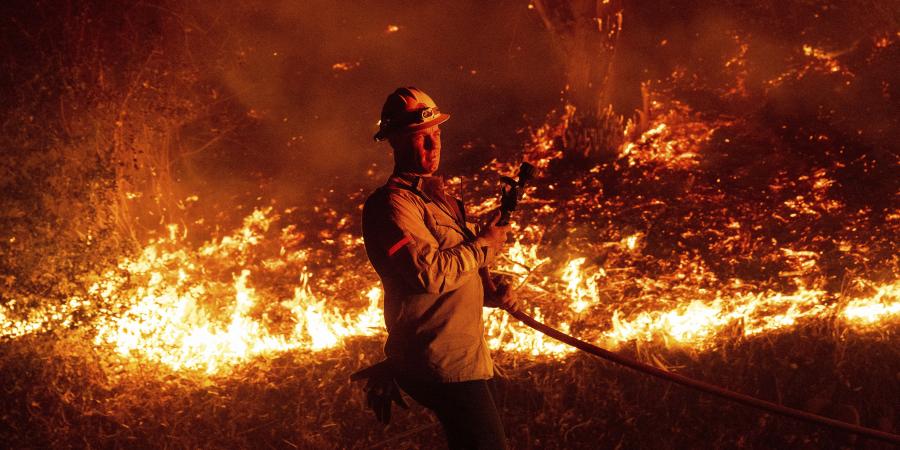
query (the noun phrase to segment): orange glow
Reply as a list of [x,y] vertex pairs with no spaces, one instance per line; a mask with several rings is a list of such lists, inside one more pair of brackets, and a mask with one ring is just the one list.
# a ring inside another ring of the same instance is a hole
[[[89,299],[73,297],[63,304],[27,310],[12,299],[0,308],[0,337],[11,338],[73,325],[76,316],[86,311],[104,311],[91,319],[95,344],[124,357],[156,362],[174,369],[218,373],[256,356],[295,350],[315,352],[343,345],[347,338],[383,335],[382,292],[372,271],[350,271],[324,284],[353,286],[325,292],[310,267],[316,250],[299,245],[303,241],[293,225],[279,227],[280,217],[270,208],[254,210],[237,230],[193,248],[187,242],[188,228],[169,224],[166,235],[151,241],[136,256],[125,258],[91,285]],[[747,337],[791,328],[807,320],[832,321],[858,333],[877,331],[900,320],[900,281],[856,279],[845,295],[825,290],[821,276],[823,255],[809,249],[775,246],[766,258],[779,261],[778,287],[759,285],[735,278],[721,280],[703,259],[684,253],[675,265],[653,274],[638,264],[651,258],[646,252],[657,230],[612,229],[610,236],[595,237],[590,248],[547,248],[545,237],[552,224],[565,223],[566,211],[555,202],[542,201],[530,187],[521,203],[532,217],[526,226],[514,223],[515,241],[498,257],[495,272],[511,277],[525,310],[560,330],[613,349],[635,342],[656,342],[703,351],[735,335]],[[673,102],[640,133],[630,131],[616,154],[623,166],[659,167],[686,172],[696,169],[704,144],[725,121],[701,121],[686,106]],[[575,351],[518,323],[501,310],[484,310],[486,337],[492,349],[533,356],[564,357]],[[792,181],[798,194],[786,197],[776,218],[785,222],[844,210],[844,205],[827,194],[835,181],[827,168]],[[533,163],[545,169],[566,150],[554,144],[575,112],[567,106],[559,122],[536,129],[526,152]],[[746,217],[728,217],[718,232],[723,246],[741,246],[757,228]],[[323,243],[351,252],[362,247],[362,238],[353,232],[311,231]],[[845,238],[833,238],[836,252],[864,254],[869,250]],[[469,211],[476,217],[498,206],[493,195]],[[493,161],[492,168],[511,176],[517,164]],[[283,293],[272,286],[273,278],[291,279]],[[666,206],[662,200],[654,199],[639,207],[650,210]],[[777,181],[768,188],[773,192],[786,191],[788,182]],[[573,223],[554,232],[577,233],[581,224]],[[336,218],[340,230],[353,223],[349,216]],[[547,191],[555,192],[554,180],[545,180]],[[463,180],[454,178],[449,184],[460,185]],[[897,221],[895,211],[887,219]]]

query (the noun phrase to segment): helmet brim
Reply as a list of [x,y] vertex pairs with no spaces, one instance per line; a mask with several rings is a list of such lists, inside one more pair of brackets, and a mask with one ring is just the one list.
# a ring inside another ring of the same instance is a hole
[[386,139],[389,135],[397,133],[416,131],[424,129],[443,123],[450,119],[450,114],[442,113],[431,120],[422,123],[418,123],[396,128],[380,129],[374,136],[374,140],[379,141]]

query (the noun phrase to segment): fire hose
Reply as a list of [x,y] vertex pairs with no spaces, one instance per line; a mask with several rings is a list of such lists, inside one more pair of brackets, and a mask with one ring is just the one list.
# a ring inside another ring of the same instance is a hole
[[[900,435],[838,420],[761,399],[675,373],[623,356],[581,340],[538,321],[523,311],[514,309],[505,311],[529,327],[561,342],[582,351],[605,360],[627,367],[636,371],[766,412],[788,417],[852,434],[893,444],[900,446]],[[520,169],[518,179],[503,176],[502,180],[507,186],[501,193],[501,216],[498,224],[505,224],[509,222],[511,212],[516,210],[519,197],[527,181],[534,176],[535,168],[527,163],[523,163]],[[359,380],[377,376],[379,371],[390,370],[386,360],[376,365],[353,374],[350,380]],[[382,417],[369,401],[379,419],[387,423],[390,417],[390,405],[392,400],[388,398],[386,403],[380,403],[381,407],[387,406],[386,410],[382,409]],[[483,278],[486,289],[496,290],[489,273],[484,269]],[[431,424],[408,433],[413,433],[435,425]],[[379,446],[401,436],[396,436],[375,446]],[[396,402],[405,407],[402,398],[398,398]]]
[[736,392],[646,364],[615,353],[583,341],[540,322],[520,310],[508,311],[508,313],[531,328],[568,345],[595,356],[652,376],[659,378],[731,401],[778,415],[795,418],[799,420],[890,443],[900,445],[900,435],[865,427],[792,408]]
[[[900,435],[865,427],[792,408],[733,391],[652,366],[609,351],[576,338],[544,324],[523,312],[518,310],[506,311],[531,328],[568,345],[595,356],[630,368],[637,371],[753,408],[850,433],[864,436],[882,441],[900,445]],[[526,162],[520,166],[518,179],[503,176],[501,180],[508,186],[501,192],[501,224],[507,223],[511,213],[517,209],[517,204],[527,182],[534,177],[536,168]],[[484,279],[494,289],[489,275]]]

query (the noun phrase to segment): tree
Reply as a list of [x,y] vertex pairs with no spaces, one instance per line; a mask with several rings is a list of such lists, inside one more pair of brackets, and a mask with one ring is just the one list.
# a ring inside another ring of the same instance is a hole
[[609,91],[613,88],[609,84],[611,68],[615,55],[616,45],[622,29],[623,7],[623,0],[534,0],[533,5],[553,39],[554,45],[564,61],[567,84],[566,88],[568,99],[579,110],[600,111],[606,109],[610,101]]

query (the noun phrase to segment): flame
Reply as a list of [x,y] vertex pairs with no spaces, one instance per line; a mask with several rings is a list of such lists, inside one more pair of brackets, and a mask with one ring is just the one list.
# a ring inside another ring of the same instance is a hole
[[780,329],[794,325],[802,318],[818,315],[829,308],[822,303],[826,293],[818,290],[800,289],[791,295],[778,292],[760,293],[738,293],[730,297],[719,297],[710,302],[692,300],[688,304],[667,310],[645,311],[628,320],[622,320],[619,311],[613,312],[613,329],[604,333],[604,342],[611,347],[617,347],[624,343],[636,340],[649,341],[661,339],[668,344],[688,344],[701,348],[711,345],[718,333],[733,325],[739,325],[739,335],[747,336]]
[[[242,228],[218,241],[208,242],[192,254],[183,247],[184,232],[171,225],[168,237],[148,245],[138,257],[121,261],[118,274],[112,270],[90,290],[110,303],[127,307],[123,313],[104,318],[96,323],[96,345],[109,345],[123,357],[137,357],[165,364],[175,370],[190,369],[213,373],[258,355],[297,349],[318,351],[340,346],[346,338],[384,333],[380,287],[374,286],[359,294],[367,300],[366,307],[351,313],[328,307],[325,299],[313,293],[308,272],[301,273],[292,297],[277,304],[294,325],[285,333],[272,332],[256,312],[262,296],[252,285],[252,271],[243,268],[226,286],[196,277],[198,257],[226,258],[243,255],[262,242],[262,234],[274,220],[269,210],[257,210],[247,217]],[[823,290],[800,287],[793,293],[737,291],[708,301],[661,297],[653,303],[678,305],[668,309],[649,309],[630,315],[617,308],[611,311],[611,328],[601,332],[595,341],[612,349],[633,341],[662,341],[666,344],[709,348],[723,331],[736,329],[742,337],[787,328],[806,318],[834,315],[850,326],[867,327],[900,316],[900,282],[869,284],[874,294],[851,299],[840,306]],[[553,321],[544,316],[537,306],[530,313],[567,333],[571,322],[587,309],[602,306],[597,291],[607,278],[603,267],[587,271],[585,256],[568,260],[557,281],[563,286],[560,297],[569,299],[568,308]],[[501,310],[485,310],[487,340],[493,349],[536,356],[563,357],[575,351],[512,320]],[[21,320],[12,320],[6,312],[14,303],[0,309],[0,322],[5,337],[17,337],[46,328],[50,324],[68,326],[73,312],[92,305],[88,300],[73,297],[68,303]],[[517,242],[508,249],[505,268],[523,284],[534,269],[550,261],[538,256],[538,245]],[[230,292],[225,315],[215,313],[203,300],[210,292]],[[817,254],[782,248],[782,254],[797,259],[799,267],[809,270],[815,265]],[[639,235],[630,235],[617,244],[634,251]],[[306,252],[296,252],[284,259],[304,262]],[[132,290],[126,287],[135,277],[145,280]],[[546,290],[541,286],[526,282],[525,289]],[[535,237],[536,226],[521,235]],[[658,280],[639,280],[650,287]],[[742,288],[741,282],[732,282],[733,287]],[[165,250],[177,243],[177,251]],[[551,280],[543,280],[542,286],[553,284]],[[694,292],[702,297],[703,289]]]
[[337,72],[344,72],[352,70],[359,67],[362,64],[358,61],[354,62],[339,62],[332,65],[332,71]]
[[[280,312],[295,325],[286,333],[273,332],[257,312],[262,303],[276,303],[264,298],[251,284],[251,270],[241,269],[228,284],[204,279],[199,261],[209,259],[220,262],[235,258],[239,263],[263,241],[265,233],[275,218],[268,209],[255,211],[245,219],[243,227],[219,240],[206,243],[194,252],[187,251],[182,240],[187,236],[175,226],[170,226],[168,237],[148,245],[136,259],[124,259],[119,265],[120,274],[111,271],[91,288],[91,292],[100,296],[108,303],[126,308],[123,313],[100,319],[96,325],[96,345],[108,345],[124,357],[139,357],[164,364],[174,369],[205,370],[208,374],[259,355],[296,349],[319,351],[340,345],[345,337],[376,335],[384,326],[379,302],[382,295],[380,287],[372,287],[363,294],[369,303],[366,308],[353,314],[344,313],[313,293],[309,285],[310,273],[302,272],[292,297],[267,308],[267,312]],[[306,251],[286,255],[279,265],[264,260],[264,267],[279,269],[289,262],[302,263],[306,258]],[[41,328],[45,323],[38,321],[19,326],[19,334]],[[213,308],[208,298],[213,295],[230,299],[220,308]],[[144,281],[135,289],[129,289],[128,284],[136,278]],[[292,239],[291,233],[283,234],[282,239]]]
[[834,52],[830,52],[804,44],[802,48],[804,55],[814,58],[820,61],[824,64],[828,71],[833,72],[838,72],[843,70],[842,66],[835,58],[840,55],[840,53]]
[[605,274],[602,268],[589,277],[585,278],[582,273],[581,267],[585,262],[587,258],[581,257],[569,261],[565,268],[561,277],[562,281],[566,283],[565,293],[571,298],[569,307],[576,313],[581,313],[589,307],[599,303],[598,290],[598,282]]
[[900,282],[879,285],[874,287],[875,293],[868,297],[851,299],[843,309],[841,314],[843,319],[852,323],[863,326],[869,326],[890,318],[897,318],[900,314]]
[[[514,353],[522,353],[535,357],[563,357],[577,350],[545,336],[515,321],[510,321],[510,315],[500,310],[485,310],[484,316],[487,341],[491,349]],[[530,312],[536,320],[542,321],[546,320],[540,308],[535,308]],[[555,325],[559,330],[567,333],[571,332],[568,323],[563,322]]]
[[[73,296],[60,304],[31,308],[27,299],[10,299],[0,306],[0,338],[13,339],[28,334],[87,325],[95,332],[94,343],[128,360],[152,361],[177,370],[217,373],[261,355],[289,351],[317,352],[344,345],[348,338],[383,335],[382,292],[373,271],[345,270],[338,275],[310,270],[322,248],[339,248],[344,270],[364,265],[361,237],[353,231],[355,220],[334,210],[319,210],[335,222],[327,229],[307,230],[317,243],[303,249],[304,235],[293,225],[277,227],[281,217],[270,208],[253,210],[235,231],[193,247],[187,242],[188,228],[168,225],[166,233],[94,280],[85,298]],[[855,279],[845,291],[834,293],[823,287],[823,255],[809,248],[778,245],[773,238],[766,259],[778,262],[777,283],[763,285],[738,279],[720,279],[701,257],[685,253],[652,272],[644,267],[655,261],[647,252],[654,234],[609,226],[605,236],[590,236],[590,246],[578,247],[584,240],[548,245],[547,234],[582,234],[561,202],[541,198],[529,187],[521,205],[538,218],[526,226],[513,224],[517,240],[497,259],[496,271],[512,278],[524,310],[560,330],[613,349],[633,342],[655,342],[701,350],[710,349],[727,339],[789,329],[806,320],[829,320],[858,332],[878,331],[900,320],[900,281]],[[640,133],[627,130],[625,143],[618,150],[617,163],[624,167],[674,170],[680,173],[697,170],[703,143],[730,121],[700,120],[687,106],[673,102]],[[773,216],[782,223],[844,212],[845,204],[828,196],[835,177],[827,167],[795,180],[780,177],[767,188],[773,194],[786,193]],[[484,310],[486,339],[493,350],[560,359],[576,351],[520,324],[501,310]],[[545,169],[566,150],[556,144],[575,111],[566,106],[558,123],[545,125],[534,131],[526,153],[534,164]],[[714,245],[740,249],[757,229],[751,217],[724,217]],[[869,248],[850,233],[831,237],[835,251],[868,259]],[[601,214],[605,209],[665,208],[665,200],[651,199],[640,205],[605,203],[590,210],[590,220],[614,220]],[[480,216],[498,206],[493,194],[469,212]],[[491,166],[506,174],[514,174],[516,164],[494,161]],[[600,198],[586,185],[590,196],[580,199],[587,206]],[[552,193],[567,187],[549,181],[546,190]],[[687,230],[679,237],[689,240],[701,231]],[[900,215],[890,211],[886,220],[895,225]],[[849,224],[863,212],[845,214]],[[462,185],[462,179],[453,179],[450,186]]]
[[[645,131],[636,139],[624,143],[620,149],[620,156],[625,159],[630,166],[642,164],[662,164],[669,168],[686,170],[696,167],[699,160],[698,148],[710,139],[717,128],[728,125],[728,121],[713,123],[695,116],[688,107],[677,102],[672,102],[671,107],[666,113],[655,120],[655,124]],[[679,120],[679,126],[673,127],[668,124]],[[631,133],[630,129],[625,133]]]
[[[809,44],[803,44],[800,49],[804,57],[798,64],[765,83],[776,88],[787,80],[794,80],[803,78],[810,73],[823,72],[840,76],[850,80],[856,76],[846,65],[841,63],[838,58],[852,50],[848,49],[837,51],[828,51]],[[886,45],[890,45],[890,40],[887,40]]]

